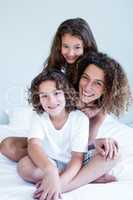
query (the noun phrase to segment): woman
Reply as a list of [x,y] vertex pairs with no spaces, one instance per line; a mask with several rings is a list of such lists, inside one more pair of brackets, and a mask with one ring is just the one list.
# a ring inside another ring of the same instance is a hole
[[[132,98],[128,82],[128,80],[124,71],[119,63],[109,57],[105,54],[99,53],[91,53],[82,60],[79,65],[78,76],[78,80],[76,85],[79,90],[79,94],[81,102],[80,107],[82,111],[84,111],[90,120],[90,134],[89,143],[96,142],[95,138],[98,134],[98,130],[106,118],[106,123],[108,123],[107,119],[110,113],[111,113],[118,117],[126,111],[128,107],[132,100]],[[117,145],[115,142],[109,147],[114,149],[110,152],[114,154],[114,162],[111,158],[108,162],[97,157],[100,155],[92,156],[90,161],[84,166],[81,169],[77,176],[66,186],[65,186],[63,191],[69,191],[91,182],[95,180],[94,176],[97,178],[106,173],[112,168],[112,166],[116,164],[118,158],[117,155]],[[92,175],[89,173],[94,171],[95,175],[92,173]],[[113,157],[110,153],[109,158]],[[105,156],[106,157],[108,153],[106,151]]]

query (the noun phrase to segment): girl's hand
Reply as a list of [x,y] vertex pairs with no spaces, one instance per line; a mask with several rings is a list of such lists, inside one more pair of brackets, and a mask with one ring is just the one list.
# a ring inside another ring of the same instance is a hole
[[43,200],[58,200],[56,199],[61,198],[60,179],[59,181],[58,169],[57,171],[57,169],[53,169],[51,172],[51,170],[47,172],[46,171],[43,179],[37,186],[37,188],[34,194],[34,198],[36,199]]
[[106,158],[107,159],[113,159],[117,158],[118,154],[118,151],[119,149],[117,141],[113,140],[115,139],[109,138],[100,138],[95,140],[95,145],[96,151]]

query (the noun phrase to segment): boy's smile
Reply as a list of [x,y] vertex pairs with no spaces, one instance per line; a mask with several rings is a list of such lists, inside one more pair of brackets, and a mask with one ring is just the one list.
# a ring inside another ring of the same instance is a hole
[[39,88],[39,92],[40,102],[45,112],[46,111],[52,118],[52,116],[56,116],[61,114],[61,113],[65,111],[65,106],[66,102],[65,98],[64,93],[62,90],[58,90],[56,87],[56,85],[54,81],[48,80],[49,81],[45,81],[40,84]]

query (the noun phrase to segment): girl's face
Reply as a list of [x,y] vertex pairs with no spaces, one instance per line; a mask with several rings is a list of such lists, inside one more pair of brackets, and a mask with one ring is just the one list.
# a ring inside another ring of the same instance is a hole
[[104,74],[103,70],[96,66],[97,65],[91,64],[89,65],[88,65],[81,77],[79,84],[79,90],[80,98],[83,103],[91,103],[97,99],[100,98],[103,93],[105,89],[105,81]]
[[84,51],[83,41],[78,38],[79,37],[73,36],[70,34],[66,33],[66,35],[65,33],[63,37],[62,35],[61,48],[61,53],[65,59],[68,64],[72,64],[76,62],[75,61],[79,58],[79,56],[83,55]]
[[61,114],[65,111],[65,105],[66,103],[64,93],[62,90],[58,90],[56,87],[56,85],[55,81],[47,80],[48,81],[43,81],[39,86],[39,94],[40,102],[44,110],[52,117],[57,116]]

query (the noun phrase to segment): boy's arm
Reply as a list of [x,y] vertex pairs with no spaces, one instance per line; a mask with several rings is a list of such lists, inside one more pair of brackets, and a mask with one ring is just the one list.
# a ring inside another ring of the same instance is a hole
[[28,152],[30,157],[36,166],[42,170],[42,172],[44,172],[43,180],[42,181],[39,188],[38,187],[35,193],[37,195],[41,190],[40,198],[44,199],[47,197],[50,199],[54,198],[57,199],[60,195],[61,191],[60,190],[60,183],[58,171],[56,167],[50,162],[46,154],[43,150],[42,145],[39,139],[37,139],[33,138],[29,140],[28,145]]
[[62,186],[68,184],[77,174],[82,166],[83,160],[83,153],[76,152],[72,152],[72,157],[70,161],[64,171],[60,174],[60,178],[61,184]]
[[28,140],[28,153],[34,164],[39,168],[45,173],[45,171],[50,170],[52,167],[53,169],[53,166],[51,162],[49,160],[46,154],[43,149],[40,139],[34,138],[32,138]]

